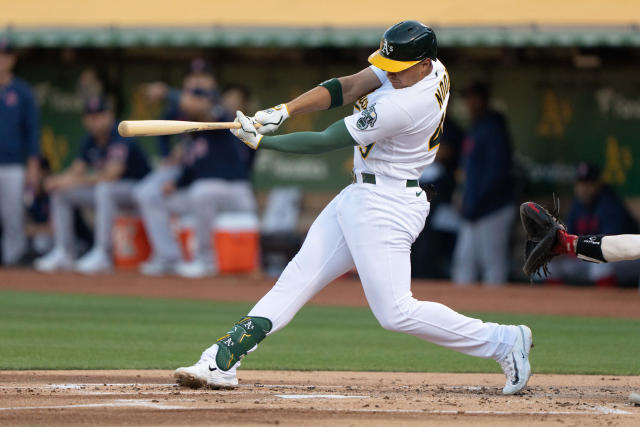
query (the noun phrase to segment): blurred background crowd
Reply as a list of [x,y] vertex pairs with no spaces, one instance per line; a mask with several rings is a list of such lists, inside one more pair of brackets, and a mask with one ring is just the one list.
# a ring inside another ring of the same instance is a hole
[[[118,14],[117,4],[91,12],[83,2],[66,0],[79,15],[74,23],[44,2],[32,0],[13,7],[0,28],[0,205],[3,266],[31,266],[43,272],[71,270],[86,274],[105,273],[121,267],[149,275],[176,275],[193,278],[240,272],[279,273],[298,249],[313,218],[340,189],[351,182],[352,150],[340,150],[320,156],[295,156],[267,151],[252,151],[226,131],[201,132],[170,137],[121,138],[116,125],[122,119],[161,119],[232,122],[236,109],[250,114],[288,100],[328,78],[350,74],[364,68],[385,27],[405,18],[417,19],[434,26],[439,42],[438,56],[447,67],[452,80],[451,99],[436,162],[425,170],[421,180],[437,188],[427,223],[412,251],[413,277],[450,280],[460,286],[481,282],[490,287],[528,279],[521,274],[523,239],[517,211],[520,202],[532,199],[551,207],[553,192],[561,198],[560,215],[572,234],[637,234],[640,215],[640,89],[636,71],[640,61],[640,31],[626,22],[640,7],[615,0],[606,16],[589,13],[590,2],[550,2],[558,13],[553,17],[497,0],[482,2],[505,11],[501,16],[439,5],[427,12],[421,2],[401,1],[405,13],[382,13],[384,3],[374,1],[370,11],[330,1],[323,7],[348,8],[328,29],[322,23],[326,12],[299,14],[305,2],[287,2],[260,18],[230,17],[226,6],[191,0],[191,9],[209,11],[209,18],[160,8],[134,25]],[[562,257],[552,264],[550,277],[535,280],[548,285],[561,283],[603,286],[639,286],[640,263],[592,264]],[[353,110],[351,105],[290,120],[282,131],[319,130]],[[210,20],[220,25],[213,27],[200,24]],[[588,10],[576,14],[577,4]]]

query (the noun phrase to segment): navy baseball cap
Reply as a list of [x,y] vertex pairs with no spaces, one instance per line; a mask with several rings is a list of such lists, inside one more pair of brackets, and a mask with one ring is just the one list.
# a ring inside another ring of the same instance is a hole
[[191,61],[189,65],[187,70],[187,74],[213,74],[211,66],[205,59],[201,58],[196,58]]
[[113,110],[109,101],[103,96],[92,96],[87,98],[85,102],[83,110],[84,114],[93,114],[100,113]]
[[601,172],[600,168],[596,165],[592,163],[584,162],[580,162],[577,167],[576,180],[582,182],[589,182],[598,181],[601,176]]
[[0,53],[5,53],[9,54],[14,52],[13,46],[9,39],[5,37],[0,37]]

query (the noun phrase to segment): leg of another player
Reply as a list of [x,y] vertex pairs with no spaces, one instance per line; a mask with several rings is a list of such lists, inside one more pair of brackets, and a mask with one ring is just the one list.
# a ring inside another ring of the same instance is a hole
[[196,220],[196,250],[194,262],[180,264],[177,268],[178,274],[187,277],[201,277],[216,274],[218,270],[217,261],[217,255],[211,241],[211,233],[221,213],[228,212],[240,213],[245,212],[255,212],[256,206],[252,191],[248,182],[237,182],[218,179],[199,179],[188,189],[189,199],[189,204]]
[[104,181],[97,184],[95,188],[95,214],[94,247],[77,262],[76,268],[78,272],[89,274],[107,271],[112,268],[112,261],[110,256],[112,243],[111,239],[114,220],[119,206],[133,206],[133,190],[136,182],[132,180],[118,180],[114,181]]
[[469,221],[463,221],[458,232],[452,263],[452,273],[451,271],[452,281],[457,285],[468,285],[474,282],[478,279],[478,257],[476,247],[478,243],[475,230],[474,224]]
[[95,202],[95,187],[78,187],[53,193],[51,203],[53,225],[55,246],[63,249],[67,254],[75,255],[73,224],[73,210],[74,206],[93,206]]
[[183,277],[194,278],[200,278],[214,275],[218,273],[217,258],[213,252],[211,241],[212,232],[225,195],[227,191],[224,187],[225,182],[218,179],[198,179],[186,190],[189,209],[194,218],[195,249],[192,261],[179,263],[176,267],[176,272]]
[[37,259],[34,264],[35,268],[41,271],[47,272],[62,269],[69,269],[73,268],[73,258],[75,254],[75,238],[73,228],[73,208],[76,206],[92,206],[95,201],[94,197],[95,187],[79,187],[56,191],[51,194],[51,221],[53,226],[54,238],[54,246],[53,250],[43,257]]
[[508,278],[510,257],[508,251],[510,232],[515,215],[515,211],[512,205],[507,205],[477,222],[478,232],[477,236],[478,254],[482,262],[482,275],[483,281],[486,285],[495,286],[506,285]]
[[111,252],[111,233],[116,214],[119,206],[133,206],[133,190],[135,186],[135,181],[129,180],[116,180],[118,181],[101,182],[96,187],[96,202],[95,235],[95,248],[108,254]]
[[[155,274],[161,274],[165,272],[171,272],[173,266],[181,257],[180,249],[173,234],[171,224],[169,200],[175,198],[174,195],[167,197],[163,194],[163,187],[166,182],[174,181],[180,172],[179,168],[165,168],[153,172],[137,185],[134,190],[134,198],[140,211],[153,251],[153,259],[157,261],[148,273]],[[182,206],[188,201],[179,196]],[[176,194],[185,192],[179,190]]]
[[0,213],[2,228],[2,263],[6,265],[16,264],[26,249],[26,240],[24,228],[23,213],[24,168],[19,165],[6,165],[0,167]]
[[196,244],[195,259],[201,262],[211,265],[214,259],[211,242],[211,234],[220,209],[220,203],[225,191],[220,180],[212,179],[201,179],[194,182],[188,190],[189,202],[195,217],[195,230]]

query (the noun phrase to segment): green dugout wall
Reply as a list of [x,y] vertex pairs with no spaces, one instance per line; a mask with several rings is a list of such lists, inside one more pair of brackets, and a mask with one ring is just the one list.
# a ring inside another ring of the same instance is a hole
[[[581,160],[589,160],[602,166],[607,180],[626,196],[640,196],[640,80],[637,75],[640,56],[632,46],[621,48],[599,46],[578,48],[570,47],[543,48],[531,47],[461,47],[440,49],[439,56],[448,67],[452,82],[453,101],[448,114],[462,125],[466,124],[463,105],[456,92],[470,79],[481,79],[493,84],[494,105],[507,116],[520,164],[534,185],[530,190],[536,192],[565,187],[571,182],[574,164]],[[55,169],[63,168],[72,158],[82,134],[81,120],[82,94],[78,89],[78,76],[88,67],[94,68],[105,82],[105,90],[117,99],[122,118],[139,119],[159,118],[162,105],[145,106],[141,91],[141,83],[159,80],[178,86],[189,58],[203,56],[213,63],[220,84],[244,83],[254,92],[256,107],[263,108],[284,101],[330,77],[354,72],[365,66],[369,48],[309,47],[221,48],[44,48],[21,49],[17,73],[30,82],[36,91],[42,114],[42,147]],[[256,160],[254,182],[258,189],[295,184],[308,190],[335,191],[349,182],[352,154],[349,149],[320,156],[290,156],[268,151],[260,152]],[[321,129],[350,112],[350,106],[330,111],[297,118],[288,122],[285,131]],[[140,141],[149,153],[155,153],[154,138],[144,138]]]

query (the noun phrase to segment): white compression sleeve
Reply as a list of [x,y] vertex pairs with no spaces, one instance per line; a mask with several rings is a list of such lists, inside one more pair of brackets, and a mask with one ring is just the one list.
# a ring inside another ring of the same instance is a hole
[[624,234],[626,235],[621,235],[607,236],[603,237],[601,247],[602,253],[605,259],[609,262],[611,262],[640,259],[640,235]]

